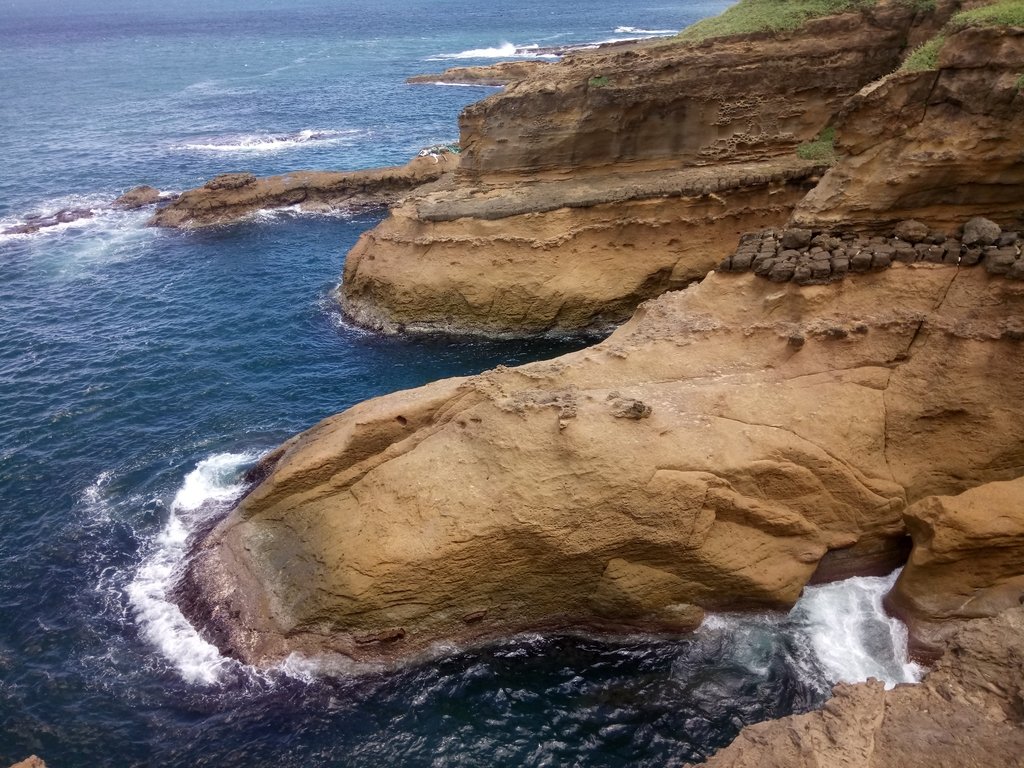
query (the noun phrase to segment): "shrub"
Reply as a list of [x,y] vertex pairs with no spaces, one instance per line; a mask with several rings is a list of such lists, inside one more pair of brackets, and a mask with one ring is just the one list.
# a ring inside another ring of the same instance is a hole
[[939,34],[919,46],[907,56],[899,70],[911,72],[933,69],[937,68],[938,55],[945,41],[945,35]]
[[603,87],[609,85],[609,77],[601,75],[603,76],[597,76],[591,77],[588,81],[588,86],[593,87]]
[[835,139],[835,129],[831,127],[825,127],[812,142],[804,142],[796,148],[796,153],[801,159],[831,164],[835,161],[836,155],[834,147]]

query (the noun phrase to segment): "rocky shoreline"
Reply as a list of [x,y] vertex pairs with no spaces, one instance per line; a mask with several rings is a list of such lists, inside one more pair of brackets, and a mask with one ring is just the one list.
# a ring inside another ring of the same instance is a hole
[[[230,514],[197,541],[176,593],[181,610],[221,651],[252,665],[273,665],[292,653],[380,667],[423,658],[447,642],[481,642],[529,629],[686,632],[708,611],[787,609],[807,584],[906,567],[886,602],[909,626],[913,648],[923,658],[943,658],[923,686],[885,692],[876,684],[840,687],[826,710],[747,729],[712,765],[961,765],[984,738],[998,741],[991,764],[1012,766],[1024,738],[1019,633],[1024,585],[1024,268],[1022,256],[1024,27],[1001,23],[958,26],[954,1],[928,9],[887,0],[788,30],[580,54],[511,78],[505,90],[464,111],[458,168],[404,193],[383,223],[363,236],[348,257],[338,300],[351,319],[384,332],[531,334],[619,326],[603,343],[554,360],[443,381],[367,401],[311,427],[264,458],[252,474],[253,486]],[[941,44],[932,67],[899,69],[915,45],[933,38]],[[254,180],[228,180],[195,199],[253,195]],[[928,711],[948,729],[929,743]],[[998,617],[951,634],[966,619]],[[215,202],[210,216],[224,215],[235,203]]]

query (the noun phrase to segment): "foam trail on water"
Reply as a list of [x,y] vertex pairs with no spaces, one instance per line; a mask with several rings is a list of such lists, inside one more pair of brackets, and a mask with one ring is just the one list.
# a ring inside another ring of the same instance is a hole
[[183,150],[195,151],[233,153],[240,152],[275,152],[299,147],[310,144],[331,145],[350,143],[362,132],[354,130],[343,131],[306,129],[297,132],[285,134],[248,134],[215,138],[205,142],[195,142],[182,144],[178,148]]
[[895,582],[899,571],[884,577],[857,577],[825,585],[807,588],[792,612],[792,617],[807,634],[817,657],[831,683],[864,681],[871,677],[882,680],[889,689],[899,683],[919,682],[923,673],[922,668],[909,660],[907,652],[907,631],[901,621],[886,614],[881,601]]
[[629,26],[619,26],[614,29],[615,34],[630,34],[650,36],[665,35],[674,35],[680,31],[675,29],[650,30]]
[[228,667],[235,664],[202,638],[168,597],[176,571],[186,556],[186,543],[189,535],[200,523],[228,506],[239,496],[243,489],[239,476],[242,469],[258,457],[254,453],[219,453],[204,459],[186,476],[173,501],[168,522],[156,541],[154,550],[142,564],[127,591],[144,637],[169,659],[183,678],[190,683],[215,684]]
[[539,45],[535,44],[520,46],[511,43],[503,42],[496,47],[472,49],[456,53],[442,54],[431,56],[426,60],[451,60],[518,57],[537,58],[549,57],[557,58],[557,54],[541,52]]

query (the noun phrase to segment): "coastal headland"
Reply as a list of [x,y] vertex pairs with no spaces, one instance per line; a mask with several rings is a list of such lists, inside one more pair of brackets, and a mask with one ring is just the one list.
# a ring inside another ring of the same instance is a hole
[[[744,0],[724,15],[675,38],[580,54],[510,75],[504,90],[464,110],[457,166],[420,158],[431,183],[396,191],[389,217],[362,237],[347,258],[338,300],[354,322],[382,331],[519,335],[615,329],[603,342],[553,360],[446,380],[364,402],[297,435],[259,461],[236,508],[197,541],[175,594],[184,614],[222,651],[249,664],[272,665],[292,654],[384,666],[428,658],[450,643],[477,643],[525,630],[682,633],[699,625],[706,611],[788,609],[808,584],[905,568],[886,604],[909,625],[914,651],[938,664],[922,686],[887,692],[874,683],[840,687],[824,711],[748,728],[712,765],[962,765],[962,756],[991,738],[990,765],[1015,765],[1024,739],[1019,603],[1024,599],[1024,282],[1024,11],[1019,0],[965,8],[949,2],[839,4],[834,15],[803,17],[787,28],[742,28],[757,0]],[[920,741],[929,711],[958,738]],[[202,191],[254,196],[252,179]],[[233,202],[210,206],[230,217]]]

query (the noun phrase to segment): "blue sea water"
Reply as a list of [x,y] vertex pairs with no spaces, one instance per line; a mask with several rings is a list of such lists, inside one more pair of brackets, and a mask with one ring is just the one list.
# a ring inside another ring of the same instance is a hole
[[[423,146],[456,139],[459,109],[490,89],[405,85],[406,76],[461,63],[485,63],[488,49],[597,41],[678,28],[724,7],[720,0],[649,2],[502,0],[297,0],[0,0],[0,229],[67,207],[93,207],[95,217],[28,235],[0,236],[0,766],[37,752],[53,766],[672,765],[700,757],[730,738],[742,724],[813,706],[843,674],[817,645],[834,643],[820,607],[782,617],[722,619],[688,640],[636,638],[617,643],[566,637],[523,637],[397,672],[355,676],[302,664],[260,674],[218,656],[164,599],[189,533],[213,510],[231,505],[243,469],[286,437],[362,399],[444,377],[551,356],[580,346],[581,340],[505,341],[381,338],[346,326],[331,298],[348,249],[382,214],[302,216],[284,211],[193,234],[147,229],[148,212],[114,212],[106,207],[117,194],[139,183],[180,191],[224,171],[282,172],[302,168],[359,168],[402,163]],[[873,607],[879,586],[844,590],[875,638],[890,632]],[[875,670],[869,657],[857,668],[899,679],[907,673],[894,656]]]

